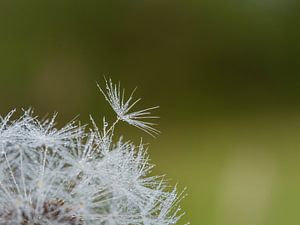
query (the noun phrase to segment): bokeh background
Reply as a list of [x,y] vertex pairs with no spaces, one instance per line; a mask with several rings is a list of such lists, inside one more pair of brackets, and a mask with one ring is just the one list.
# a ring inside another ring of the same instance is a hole
[[157,115],[161,117],[158,122],[162,134],[156,139],[125,125],[119,127],[119,133],[136,140],[142,137],[151,144],[149,152],[153,161],[157,166],[154,172],[168,175],[172,184],[178,183],[179,188],[187,187],[188,197],[181,202],[186,214],[180,225],[187,221],[197,225],[300,225],[300,42],[300,2],[296,0],[184,0],[128,0],[124,1],[110,0],[50,0],[40,1],[0,0],[0,111],[2,115],[14,108],[19,109],[33,107],[38,115],[43,116],[48,112],[59,111],[59,124],[63,125],[78,115],[80,120],[86,123],[90,114],[100,123],[103,115],[114,115],[95,86],[96,81],[103,84],[103,75],[121,82],[128,91],[138,86],[137,96],[144,97],[140,107],[160,105]]

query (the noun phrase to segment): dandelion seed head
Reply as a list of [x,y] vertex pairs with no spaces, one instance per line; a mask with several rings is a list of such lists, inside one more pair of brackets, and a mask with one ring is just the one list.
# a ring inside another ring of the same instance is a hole
[[[15,109],[4,117],[0,117],[0,225],[97,225],[101,224],[110,225],[122,224],[127,225],[167,225],[176,224],[182,215],[179,211],[178,203],[181,198],[176,189],[170,192],[165,182],[158,176],[151,176],[152,165],[149,161],[144,143],[136,145],[130,141],[124,141],[121,137],[115,144],[113,140],[115,123],[110,123],[103,118],[103,128],[99,129],[95,121],[91,118],[93,128],[88,130],[74,121],[59,129],[55,127],[56,114],[48,119],[41,120],[33,114],[32,110],[25,110],[23,116],[17,119],[12,119]],[[132,103],[132,95],[125,101],[124,92],[120,93],[120,86],[113,85],[111,79],[106,84],[108,92],[104,95],[117,114],[117,120],[122,120],[153,135],[159,133],[151,124],[140,119],[149,118],[151,108],[130,113],[129,111],[137,101]]]

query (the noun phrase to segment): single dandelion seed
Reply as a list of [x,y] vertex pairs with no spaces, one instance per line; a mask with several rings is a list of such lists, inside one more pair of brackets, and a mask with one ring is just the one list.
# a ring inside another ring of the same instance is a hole
[[156,125],[155,123],[144,121],[150,119],[159,118],[151,114],[151,110],[158,108],[158,106],[148,108],[136,111],[130,112],[130,111],[141,99],[141,98],[134,100],[133,96],[136,88],[132,91],[128,99],[125,98],[125,89],[121,89],[120,83],[114,85],[111,79],[107,80],[105,78],[105,83],[106,91],[103,90],[99,84],[97,84],[99,89],[109,103],[112,108],[118,116],[118,120],[121,120],[144,131],[153,136],[158,135],[160,132],[152,126]]

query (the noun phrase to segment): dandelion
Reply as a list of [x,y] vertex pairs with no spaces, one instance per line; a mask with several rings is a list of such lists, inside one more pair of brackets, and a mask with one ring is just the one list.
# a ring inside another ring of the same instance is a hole
[[153,118],[149,115],[151,108],[130,113],[128,112],[137,101],[132,102],[132,94],[125,102],[124,97],[124,90],[120,95],[120,86],[113,85],[111,81],[106,82],[107,94],[101,90],[117,114],[116,122],[110,124],[103,118],[103,129],[98,128],[95,122],[91,117],[92,124],[94,128],[89,130],[73,121],[60,129],[55,128],[55,115],[49,119],[41,120],[33,115],[32,110],[26,110],[19,119],[12,120],[15,110],[0,118],[0,225],[121,225],[167,225],[176,224],[183,214],[178,204],[182,197],[175,188],[171,191],[162,177],[150,175],[153,166],[149,161],[146,146],[142,143],[136,145],[129,141],[123,141],[121,137],[115,144],[113,141],[114,129],[118,120],[122,120],[153,135],[159,133],[150,123],[143,121],[144,118]]

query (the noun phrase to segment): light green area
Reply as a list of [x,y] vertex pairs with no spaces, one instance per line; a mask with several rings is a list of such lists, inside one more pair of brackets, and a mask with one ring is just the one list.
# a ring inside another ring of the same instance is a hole
[[172,131],[160,138],[164,139],[152,147],[157,149],[152,153],[153,159],[158,166],[157,171],[167,173],[174,183],[178,182],[181,189],[185,184],[188,188],[187,192],[188,196],[183,201],[183,206],[187,212],[186,216],[192,224],[227,225],[246,225],[250,224],[263,225],[299,224],[300,220],[298,211],[300,199],[299,161],[300,157],[299,144],[300,116],[289,118],[278,116],[274,117],[269,118],[259,116],[243,118],[233,120],[228,118],[220,120],[209,121],[197,124],[186,124],[176,129],[169,129]]

